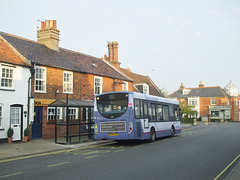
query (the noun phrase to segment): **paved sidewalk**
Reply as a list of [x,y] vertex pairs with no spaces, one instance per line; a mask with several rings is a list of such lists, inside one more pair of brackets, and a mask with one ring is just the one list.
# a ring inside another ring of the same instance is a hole
[[1,143],[0,146],[0,162],[5,159],[21,157],[22,156],[33,155],[59,151],[64,150],[71,149],[75,149],[92,145],[98,144],[102,144],[110,142],[112,142],[107,140],[101,141],[96,141],[88,142],[80,144],[65,145],[57,144],[55,143],[55,139],[39,139],[37,140],[32,140],[28,142],[24,143],[25,142],[13,142],[12,144],[6,143]]

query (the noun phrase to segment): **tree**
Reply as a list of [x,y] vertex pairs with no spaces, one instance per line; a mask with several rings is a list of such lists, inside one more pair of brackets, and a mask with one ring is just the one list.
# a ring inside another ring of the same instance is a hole
[[189,105],[188,106],[187,102],[183,101],[180,103],[181,113],[181,118],[183,115],[187,115],[185,116],[188,117],[190,116],[190,119],[193,115],[197,115],[197,111],[193,109],[196,107],[195,106]]

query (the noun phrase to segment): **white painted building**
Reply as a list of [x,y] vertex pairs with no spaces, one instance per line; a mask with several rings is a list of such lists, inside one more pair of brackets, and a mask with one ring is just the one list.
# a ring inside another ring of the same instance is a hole
[[[28,89],[29,85],[28,86],[29,77],[31,77],[30,66],[31,68],[31,63],[27,60],[21,57],[19,53],[7,43],[0,37],[0,47],[1,45],[0,52],[0,142],[6,142],[7,138],[7,132],[9,127],[12,127],[14,130],[13,141],[19,141],[23,140],[24,130],[27,126],[27,124],[33,120],[33,100],[29,101],[28,94],[29,93]],[[29,107],[32,107],[28,110],[28,104],[32,104]],[[28,114],[32,116],[28,120]]]

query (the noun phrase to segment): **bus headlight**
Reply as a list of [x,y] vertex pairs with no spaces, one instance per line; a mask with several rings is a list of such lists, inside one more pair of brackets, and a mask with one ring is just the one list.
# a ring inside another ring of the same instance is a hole
[[129,122],[129,129],[128,134],[132,133],[133,129],[133,123],[131,122]]
[[95,124],[94,129],[95,133],[98,134],[98,129],[97,124]]

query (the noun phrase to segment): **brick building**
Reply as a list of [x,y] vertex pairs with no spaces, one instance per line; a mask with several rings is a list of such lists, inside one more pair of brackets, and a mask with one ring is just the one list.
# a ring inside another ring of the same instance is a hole
[[[32,78],[31,92],[34,99],[34,119],[31,119],[32,123],[32,138],[53,138],[55,132],[54,128],[55,114],[59,113],[59,117],[65,119],[60,114],[64,109],[60,109],[55,112],[55,109],[47,106],[57,99],[65,99],[67,94],[70,100],[75,100],[91,102],[93,100],[94,94],[97,94],[112,91],[121,91],[127,89],[132,92],[132,80],[119,71],[117,68],[100,58],[69,50],[59,47],[59,31],[55,20],[48,20],[41,23],[41,29],[37,31],[38,37],[38,41],[34,41],[2,32],[0,32],[0,36],[14,48],[22,57],[32,62],[32,66],[35,70],[35,74]],[[82,113],[72,107],[71,113],[72,117],[77,117]],[[27,91],[27,89],[23,89],[22,91]]]
[[204,119],[209,117],[211,121],[239,121],[239,105],[238,88],[230,82],[224,89],[218,86],[212,87],[204,87],[204,85],[200,80],[199,87],[195,88],[185,88],[183,83],[181,83],[180,89],[179,89],[168,96],[172,98],[179,100],[179,102],[185,101],[186,102],[190,105],[195,106],[195,108],[194,108],[197,112],[197,116],[196,118],[202,117]]

